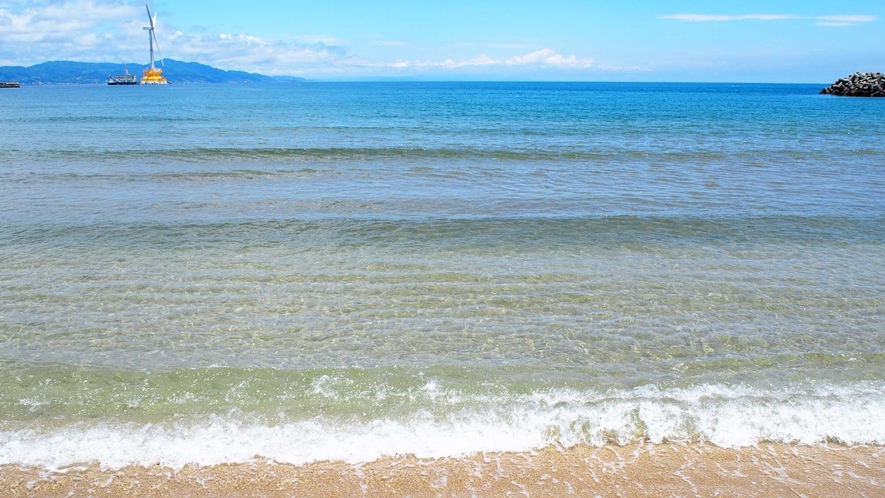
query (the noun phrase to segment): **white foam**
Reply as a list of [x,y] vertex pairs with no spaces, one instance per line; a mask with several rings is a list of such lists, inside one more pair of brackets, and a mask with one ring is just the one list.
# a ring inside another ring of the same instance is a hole
[[387,456],[413,454],[419,457],[455,457],[479,452],[532,450],[555,443],[566,447],[581,443],[599,445],[612,442],[625,443],[641,437],[652,442],[702,440],[726,447],[741,447],[767,440],[811,444],[834,438],[849,444],[885,444],[885,403],[880,386],[860,385],[849,388],[820,388],[810,392],[765,391],[717,386],[662,390],[651,387],[604,393],[568,391],[555,391],[491,400],[440,417],[421,410],[406,420],[381,419],[363,423],[315,419],[268,426],[240,414],[207,417],[206,421],[174,425],[107,424],[88,426],[81,422],[49,433],[37,428],[0,432],[0,464],[36,465],[54,468],[95,461],[110,469],[133,464],[150,465],[158,463],[176,468],[189,464],[210,465],[267,459],[296,464],[328,460],[361,463]]

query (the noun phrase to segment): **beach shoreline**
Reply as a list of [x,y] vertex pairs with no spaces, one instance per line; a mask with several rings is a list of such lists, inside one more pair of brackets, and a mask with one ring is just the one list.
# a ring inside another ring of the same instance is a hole
[[267,497],[318,496],[654,496],[875,496],[885,492],[885,447],[875,445],[847,447],[836,444],[802,445],[763,443],[752,447],[730,449],[702,443],[676,443],[654,444],[639,443],[622,446],[609,445],[600,447],[581,445],[569,448],[551,446],[538,451],[515,453],[485,453],[456,458],[420,459],[410,456],[389,457],[358,465],[337,462],[316,462],[299,466],[268,461],[258,457],[252,462],[201,467],[192,465],[176,470],[161,464],[104,470],[98,463],[69,466],[63,469],[23,468],[13,465],[0,466],[0,497],[126,496],[157,497],[263,496]]

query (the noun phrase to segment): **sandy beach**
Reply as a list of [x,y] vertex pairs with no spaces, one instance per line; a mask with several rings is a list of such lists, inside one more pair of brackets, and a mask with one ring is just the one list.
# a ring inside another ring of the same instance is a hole
[[335,497],[360,496],[530,496],[534,497],[583,496],[827,496],[881,496],[885,491],[885,448],[877,446],[849,447],[837,445],[806,446],[767,444],[737,450],[720,448],[709,444],[640,444],[624,446],[549,448],[534,453],[487,453],[458,458],[424,460],[411,457],[388,458],[360,465],[326,462],[295,466],[256,459],[255,463],[204,467],[188,466],[177,470],[159,465],[111,470],[88,464],[53,470],[7,466],[0,469],[0,497],[128,496],[139,497],[168,497],[261,496],[269,498],[299,496]]

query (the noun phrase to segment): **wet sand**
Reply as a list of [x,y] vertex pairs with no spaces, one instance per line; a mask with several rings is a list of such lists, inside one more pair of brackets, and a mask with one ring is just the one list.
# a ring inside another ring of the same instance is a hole
[[878,446],[848,447],[836,445],[807,446],[768,444],[737,450],[720,448],[707,444],[639,444],[627,446],[550,448],[530,453],[485,453],[461,458],[419,459],[412,457],[387,458],[357,466],[338,462],[321,462],[298,466],[267,461],[207,467],[190,466],[176,470],[158,464],[103,471],[96,465],[84,465],[54,470],[0,466],[0,497],[132,496],[141,497],[261,497],[440,496],[489,497],[512,496],[553,497],[570,496],[790,496],[794,497],[885,496],[885,448]]

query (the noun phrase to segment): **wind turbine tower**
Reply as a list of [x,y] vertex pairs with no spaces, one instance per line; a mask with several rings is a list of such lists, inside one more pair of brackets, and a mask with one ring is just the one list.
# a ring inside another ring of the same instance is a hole
[[[162,70],[155,67],[154,46],[156,44],[158,54],[160,50],[158,41],[155,34],[156,18],[156,13],[152,15],[146,3],[146,8],[150,25],[142,29],[149,31],[150,55],[151,64],[150,68],[143,70],[143,76],[139,83],[143,85],[161,85],[168,84],[166,78],[162,76]],[[161,57],[160,62],[164,65]]]

